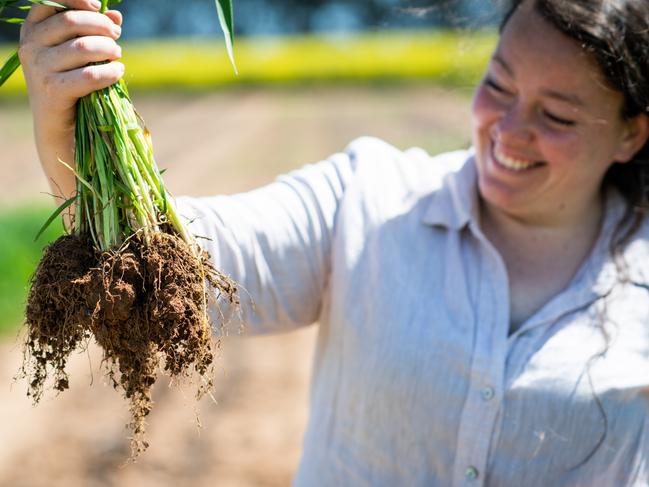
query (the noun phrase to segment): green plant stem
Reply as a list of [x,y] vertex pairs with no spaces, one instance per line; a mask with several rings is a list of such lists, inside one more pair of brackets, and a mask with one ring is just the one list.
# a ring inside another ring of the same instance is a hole
[[79,101],[76,136],[77,140],[76,162],[77,166],[77,187],[79,198],[76,230],[79,235],[88,235],[100,250],[106,250],[120,245],[134,233],[140,232],[147,242],[151,234],[161,230],[161,224],[166,223],[194,249],[195,245],[176,214],[172,205],[168,204],[167,193],[154,158],[150,141],[129,97],[125,84],[121,80],[115,85],[91,94]]

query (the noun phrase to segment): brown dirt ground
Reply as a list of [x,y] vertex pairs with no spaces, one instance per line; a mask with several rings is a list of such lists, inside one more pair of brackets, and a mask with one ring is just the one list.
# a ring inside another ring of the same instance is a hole
[[[161,380],[154,392],[155,407],[149,419],[150,449],[134,464],[125,464],[129,451],[124,425],[129,418],[125,402],[106,384],[99,370],[99,356],[95,348],[74,356],[70,364],[71,389],[57,397],[51,394],[35,409],[25,396],[26,383],[11,383],[21,361],[19,342],[11,337],[0,345],[0,487],[81,486],[288,486],[300,456],[302,436],[307,417],[308,383],[316,326],[283,335],[260,337],[228,337],[222,344],[215,389],[216,405],[207,398],[198,405],[202,429],[198,430],[195,421],[196,406],[190,389],[171,389]],[[260,90],[194,95],[136,96],[135,102],[151,129],[159,165],[168,168],[165,179],[173,193],[201,195],[245,190],[266,182],[279,173],[339,151],[357,135],[377,135],[402,148],[417,145],[434,152],[467,145],[470,135],[468,97],[425,86],[360,88],[313,88]],[[47,183],[41,174],[31,138],[31,120],[25,103],[0,104],[0,168],[0,209],[33,200],[38,193],[47,191]],[[41,195],[40,204],[49,204],[49,198]]]

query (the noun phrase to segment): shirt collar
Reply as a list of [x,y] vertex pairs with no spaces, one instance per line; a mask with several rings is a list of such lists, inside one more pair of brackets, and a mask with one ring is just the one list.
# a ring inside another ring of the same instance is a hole
[[439,190],[431,194],[428,206],[422,217],[422,223],[429,225],[446,227],[453,230],[458,230],[470,223],[477,223],[478,219],[477,173],[475,166],[473,150],[470,150],[467,155],[465,162],[458,171],[451,171],[444,176],[442,184]]
[[623,232],[628,228],[618,229],[618,225],[624,216],[628,204],[618,190],[609,190],[607,210],[609,213],[604,224],[602,234],[607,245],[600,250],[601,269],[598,284],[604,289],[611,283],[627,280],[633,284],[648,287],[649,283],[649,222],[645,219],[622,250],[623,266],[622,270],[623,274],[619,275],[620,270],[611,256],[610,250],[613,233],[617,230]]
[[[586,283],[585,289],[588,289],[597,296],[606,296],[619,280],[618,269],[610,251],[613,235],[626,210],[627,203],[617,190],[611,189],[606,192],[605,203],[605,212],[599,236],[587,260],[572,281]],[[625,260],[632,259],[630,262],[635,262],[634,251],[630,252],[628,245],[622,253]]]
[[[607,193],[605,199],[605,211],[599,236],[590,253],[566,288],[547,303],[528,320],[518,331],[521,332],[545,323],[556,321],[559,317],[578,309],[584,308],[597,300],[610,294],[618,283],[622,282],[618,267],[610,252],[611,239],[626,210],[627,204],[624,198],[614,189],[610,189]],[[637,233],[631,245],[627,245],[623,251],[624,261],[628,263],[630,282],[637,284],[637,275],[638,267],[646,267],[649,256],[641,257],[647,253],[647,240]]]
[[[434,226],[441,226],[457,231],[468,225],[477,225],[479,221],[479,204],[477,186],[477,174],[473,149],[467,153],[465,161],[458,171],[451,171],[445,175],[440,189],[431,194],[428,205],[422,217],[422,223]],[[623,217],[628,203],[616,189],[610,189],[606,194],[604,218],[600,235],[588,259],[575,277],[574,281],[587,280],[590,284],[585,287],[599,296],[607,295],[615,284],[621,280],[618,267],[610,253],[611,238],[618,224]],[[649,222],[645,222],[622,251],[622,255],[627,266],[628,280],[634,284],[649,287]]]

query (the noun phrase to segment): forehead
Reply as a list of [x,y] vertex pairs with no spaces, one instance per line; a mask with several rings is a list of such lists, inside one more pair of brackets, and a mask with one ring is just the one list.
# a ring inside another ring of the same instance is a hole
[[502,31],[498,44],[497,53],[500,57],[505,57],[512,63],[516,62],[523,65],[540,64],[539,68],[557,70],[565,67],[565,71],[588,76],[602,76],[599,67],[590,54],[582,48],[578,42],[561,32],[548,21],[532,6],[532,2],[523,2],[512,15]]
[[623,96],[611,88],[592,54],[584,49],[579,42],[563,33],[537,12],[531,1],[525,1],[517,8],[503,28],[494,57],[502,63],[517,82],[550,90],[571,92],[592,103],[618,104]]
[[536,77],[542,73],[541,79],[570,84],[595,85],[606,84],[605,78],[592,54],[583,49],[578,42],[561,32],[542,16],[529,1],[521,4],[511,17],[503,29],[496,51],[497,56],[505,61],[515,71],[517,76],[522,76],[525,71],[533,71]]

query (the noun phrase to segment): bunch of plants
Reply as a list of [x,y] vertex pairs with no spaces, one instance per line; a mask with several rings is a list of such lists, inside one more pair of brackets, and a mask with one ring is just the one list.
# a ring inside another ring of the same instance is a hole
[[[26,308],[24,358],[20,374],[28,380],[28,394],[37,404],[47,387],[63,392],[70,386],[66,366],[71,353],[86,348],[93,339],[103,350],[103,364],[110,382],[129,401],[132,457],[136,457],[147,448],[145,433],[146,418],[153,406],[151,390],[159,374],[164,373],[174,379],[188,379],[196,382],[197,396],[202,397],[212,386],[214,352],[211,329],[217,323],[210,323],[208,308],[211,299],[225,300],[234,307],[238,304],[236,285],[230,278],[212,266],[208,256],[184,227],[155,162],[149,133],[134,107],[124,81],[120,81],[111,87],[92,93],[78,101],[75,137],[75,161],[61,161],[76,177],[76,193],[58,208],[45,223],[42,230],[74,204],[74,218],[67,234],[47,246],[31,279]],[[1,17],[7,12],[25,13],[34,3],[63,9],[67,8],[49,0],[32,0],[26,4],[17,0],[0,0],[0,20],[20,24],[25,17]],[[228,52],[232,60],[232,0],[217,0],[216,5]],[[0,86],[21,64],[14,53],[0,70]],[[102,0],[101,13],[122,0]]]

